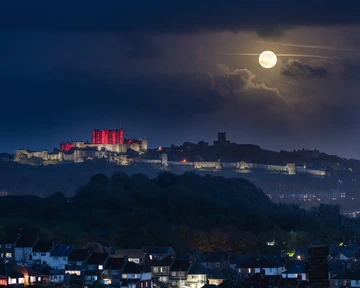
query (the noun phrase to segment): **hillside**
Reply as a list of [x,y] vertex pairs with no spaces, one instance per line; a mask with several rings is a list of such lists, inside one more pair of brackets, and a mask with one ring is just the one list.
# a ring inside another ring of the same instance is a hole
[[285,242],[284,246],[290,245],[287,241],[289,231],[303,231],[307,235],[301,241],[317,238],[327,241],[337,239],[338,207],[322,206],[309,212],[295,206],[277,205],[273,203],[256,187],[247,180],[236,178],[227,179],[219,176],[200,176],[190,173],[179,175],[163,173],[153,179],[140,174],[129,176],[123,173],[115,173],[110,177],[100,174],[93,176],[87,184],[79,189],[74,197],[66,199],[62,193],[57,193],[47,198],[40,198],[33,196],[16,196],[0,197],[0,221],[3,225],[0,234],[4,235],[13,232],[21,226],[25,232],[37,233],[43,238],[59,238],[63,241],[71,241],[81,244],[95,240],[111,245],[130,247],[156,244],[160,245],[170,244],[181,250],[191,249],[212,250],[230,250],[238,253],[245,245],[253,249],[262,247],[266,241],[275,239],[279,243]]
[[[56,165],[38,166],[30,165],[26,165],[14,162],[4,162],[0,161],[0,191],[6,191],[8,195],[34,195],[42,197],[47,197],[56,192],[61,191],[67,196],[73,196],[79,186],[87,183],[91,176],[98,173],[102,173],[110,177],[114,172],[124,172],[130,175],[141,173],[153,178],[163,171],[161,165],[139,164],[135,166],[121,166],[106,162],[100,161],[90,161],[82,163],[64,163]],[[360,182],[353,179],[360,178],[358,172],[340,171],[333,175],[327,176],[323,178],[317,178],[310,175],[300,174],[290,176],[277,173],[269,173],[262,171],[254,171],[250,173],[241,173],[225,170],[220,171],[196,171],[197,175],[204,175],[208,174],[222,176],[228,178],[239,177],[244,178],[249,180],[264,191],[276,193],[281,192],[288,193],[288,191],[299,193],[305,193],[309,191],[338,189],[347,193],[347,199],[333,202],[340,204],[342,209],[348,210],[357,208],[360,204],[360,198],[357,197],[357,192],[360,188]],[[183,166],[173,167],[168,168],[168,171],[177,174],[182,174],[188,171],[195,171],[187,167]]]
[[181,161],[185,159],[189,162],[198,161],[211,161],[234,162],[243,161],[253,163],[279,165],[285,165],[289,163],[294,163],[297,165],[302,165],[306,164],[309,168],[326,168],[329,173],[335,174],[340,171],[347,171],[360,172],[360,161],[353,159],[347,159],[334,155],[329,155],[315,150],[311,151],[305,149],[301,150],[287,151],[282,150],[279,152],[262,149],[260,146],[252,144],[239,144],[233,143],[226,145],[213,146],[201,141],[198,144],[186,142],[179,146],[163,147],[161,150],[157,149],[150,150],[140,157],[148,159],[159,159],[161,153],[167,153],[169,161]]

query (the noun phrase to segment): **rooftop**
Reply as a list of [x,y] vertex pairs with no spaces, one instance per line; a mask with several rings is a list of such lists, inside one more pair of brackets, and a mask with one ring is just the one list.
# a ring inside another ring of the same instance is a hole
[[19,247],[33,247],[35,243],[38,238],[37,236],[24,235],[20,235],[16,243],[16,246]]
[[127,256],[127,257],[132,258],[137,258],[144,259],[146,252],[144,249],[116,249],[112,255],[113,258],[123,258]]
[[43,275],[42,273],[38,271],[28,267],[24,266],[19,266],[14,265],[14,266],[10,267],[14,270],[24,275],[35,276],[39,276]]
[[285,272],[287,274],[296,274],[305,273],[305,263],[297,262],[291,262]]
[[151,266],[171,266],[174,261],[174,258],[170,256],[167,257],[161,260],[155,260]]
[[33,249],[33,252],[50,252],[54,244],[52,241],[38,240]]
[[127,262],[123,271],[124,274],[137,274],[142,272],[141,266],[133,262]]
[[71,245],[55,245],[52,249],[50,253],[51,256],[56,257],[64,257],[69,256],[73,248],[73,246]]
[[252,256],[254,257],[250,258],[245,261],[241,263],[236,266],[238,268],[271,268],[282,267],[283,265],[283,263],[278,258],[260,257]]
[[209,269],[205,267],[204,267],[199,263],[195,263],[193,264],[192,264],[189,270],[188,274],[201,275],[211,275],[212,271]]
[[202,254],[201,254],[200,258],[205,262],[220,262],[229,260],[230,256],[228,253],[224,252],[207,252]]
[[104,265],[105,262],[109,255],[108,253],[93,253],[89,258],[87,261],[87,264],[94,265]]
[[174,251],[172,247],[170,246],[152,246],[147,248],[147,252],[150,254],[169,254],[169,255],[174,253]]
[[123,258],[109,258],[105,266],[105,269],[118,270],[122,270],[124,266],[125,262],[125,259]]
[[89,250],[83,249],[73,249],[70,254],[68,260],[71,261],[83,261],[87,260],[87,259],[91,253]]
[[184,260],[175,260],[173,264],[170,269],[170,271],[180,271],[187,272],[189,269],[191,265],[190,261]]

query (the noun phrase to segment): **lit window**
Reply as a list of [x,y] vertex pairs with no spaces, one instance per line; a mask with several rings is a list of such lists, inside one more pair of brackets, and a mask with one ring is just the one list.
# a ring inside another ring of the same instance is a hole
[[139,264],[140,263],[140,259],[138,258],[128,258],[129,263],[130,262],[133,262]]
[[159,268],[158,267],[154,267],[153,270],[154,273],[158,273],[159,272]]
[[[24,284],[24,278],[18,278],[19,285],[20,284]],[[16,282],[15,281],[15,283],[16,283]]]
[[161,267],[160,270],[161,273],[165,273],[166,272],[166,268],[165,267]]
[[41,277],[38,277],[38,281],[40,282],[41,281]]
[[11,258],[12,257],[12,253],[5,253],[5,258]]
[[103,265],[99,265],[98,268],[99,270],[103,270]]

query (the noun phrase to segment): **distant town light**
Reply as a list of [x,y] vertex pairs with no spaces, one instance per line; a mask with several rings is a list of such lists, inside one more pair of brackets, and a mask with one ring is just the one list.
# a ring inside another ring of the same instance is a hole
[[180,162],[186,163],[187,161],[188,160],[184,159]]

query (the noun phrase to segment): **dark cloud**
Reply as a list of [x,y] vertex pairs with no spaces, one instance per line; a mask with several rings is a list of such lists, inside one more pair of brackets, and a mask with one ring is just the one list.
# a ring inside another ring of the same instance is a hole
[[[168,76],[160,75],[116,78],[109,76],[95,76],[76,70],[62,70],[58,71],[49,71],[45,74],[27,75],[27,79],[17,79],[4,85],[0,89],[5,98],[4,103],[11,105],[19,99],[23,99],[17,105],[19,111],[32,115],[40,112],[44,118],[51,117],[55,106],[59,117],[60,121],[73,121],[77,114],[81,117],[94,117],[99,118],[103,116],[114,117],[120,113],[124,115],[144,115],[154,117],[167,117],[171,115],[175,119],[187,114],[207,113],[217,109],[222,106],[223,98],[214,91],[210,90],[210,81],[209,77],[199,74]],[[9,116],[2,113],[0,117],[4,118]],[[22,85],[15,84],[21,81]],[[28,95],[24,100],[23,95]],[[28,109],[32,106],[31,111]]]
[[[218,115],[216,119],[220,119],[226,115],[231,118],[234,122],[223,120],[227,127],[241,127],[241,129],[246,129],[247,133],[264,133],[268,135],[267,137],[279,137],[279,139],[287,139],[287,141],[308,141],[310,136],[312,142],[322,138],[322,142],[332,138],[335,132],[339,135],[348,135],[354,131],[356,120],[355,118],[357,107],[348,107],[346,103],[339,103],[335,94],[324,90],[324,97],[319,97],[318,93],[315,93],[314,97],[302,97],[305,95],[292,95],[299,93],[292,88],[283,92],[266,79],[258,80],[255,74],[247,69],[236,69],[233,71],[229,71],[226,66],[222,65],[210,73],[212,77],[212,87],[227,99],[227,105],[222,115]],[[292,70],[292,75],[319,76],[321,70],[317,71],[314,67],[301,63],[301,69],[296,71]],[[308,85],[306,84],[297,82],[293,85]],[[288,63],[298,63],[298,60],[293,60]],[[303,80],[309,81],[307,77]]]
[[[0,151],[9,151],[6,145],[10,145],[15,148],[28,146],[34,149],[57,147],[60,141],[65,140],[88,139],[88,134],[76,131],[74,127],[83,127],[83,131],[88,131],[95,126],[100,128],[117,126],[121,123],[128,123],[127,127],[128,135],[133,126],[138,125],[138,129],[155,135],[157,129],[164,129],[168,131],[174,129],[169,126],[171,122],[174,127],[183,122],[188,122],[198,115],[207,115],[222,108],[225,104],[224,98],[215,91],[209,89],[211,84],[210,79],[207,75],[198,74],[166,76],[161,75],[115,78],[108,75],[95,76],[76,70],[55,70],[39,74],[25,75],[21,78],[7,79],[0,88],[2,112],[0,116],[0,129],[4,138],[8,139],[9,143],[2,143]],[[30,146],[35,143],[47,146]],[[155,126],[162,122],[162,127]]]
[[99,121],[104,119],[118,123],[123,119],[146,118],[150,121],[158,119],[171,119],[175,121],[181,121],[189,116],[208,113],[221,108],[224,104],[224,99],[214,91],[209,89],[210,85],[210,79],[201,75],[152,76],[144,77],[124,77],[119,79],[111,77],[94,76],[75,70],[64,70],[60,71],[49,71],[45,74],[26,75],[24,79],[12,79],[1,85],[0,92],[3,97],[1,106],[14,109],[4,109],[0,116],[2,131],[11,131],[15,125],[18,130],[30,130],[47,129],[75,123],[84,123],[95,119]]
[[64,1],[38,1],[14,0],[0,2],[0,29],[34,29],[63,31],[68,32],[77,31],[126,33],[131,32],[180,33],[194,33],[202,31],[222,31],[257,30],[261,35],[276,34],[281,33],[281,28],[303,25],[325,26],[330,25],[355,25],[360,23],[358,13],[360,4],[356,1],[318,0],[319,1],[301,0],[292,1],[280,0],[271,2],[263,0],[253,1],[219,1],[215,0],[183,1],[168,1],[164,0],[152,1],[117,1],[113,0],[103,1],[92,0]]
[[126,35],[126,39],[130,47],[126,55],[130,58],[140,59],[143,58],[145,59],[150,58],[157,58],[161,56],[160,50],[156,47],[154,45],[150,36],[143,34],[136,34],[132,35]]
[[317,66],[308,61],[307,63],[296,59],[289,59],[287,63],[282,66],[281,72],[283,75],[297,77],[295,76],[316,77],[321,77],[325,78],[329,76],[330,74],[328,70],[326,68]]

